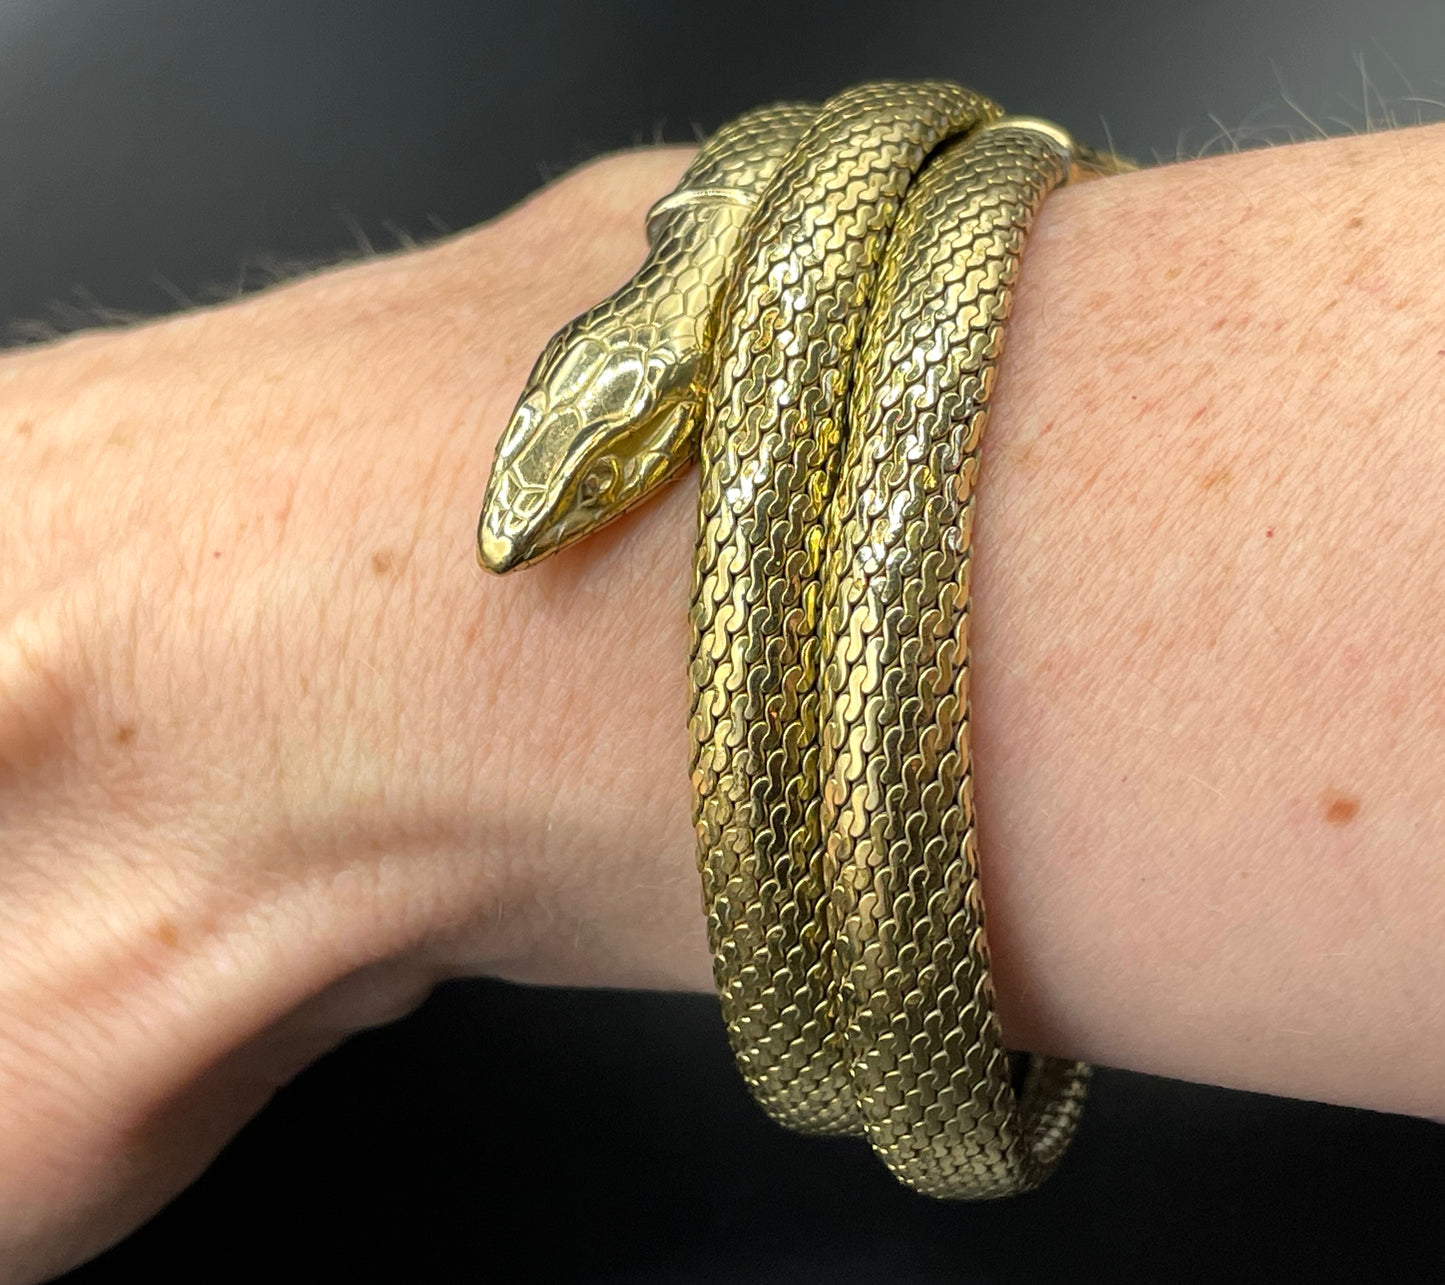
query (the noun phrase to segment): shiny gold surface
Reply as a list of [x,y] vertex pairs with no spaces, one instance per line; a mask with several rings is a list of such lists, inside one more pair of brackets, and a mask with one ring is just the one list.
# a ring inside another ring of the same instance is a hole
[[672,477],[694,457],[705,396],[705,364],[721,288],[736,257],[739,237],[766,184],[816,114],[816,107],[781,105],[754,110],[723,127],[702,148],[671,195],[656,204],[646,220],[650,253],[629,284],[557,332],[539,359],[500,443],[484,501],[478,540],[480,561],[488,570],[503,572],[535,562],[605,524]]
[[807,1132],[864,1134],[899,1179],[936,1197],[991,1198],[1035,1187],[1054,1167],[1077,1123],[1090,1070],[1084,1064],[1032,1056],[1018,1094],[993,1009],[971,793],[967,645],[973,480],[1024,238],[1040,203],[1057,182],[1128,167],[1112,156],[1078,149],[1056,125],[1013,117],[957,85],[929,82],[861,85],[818,107],[782,106],[750,113],[717,133],[649,218],[650,255],[631,283],[558,333],[538,363],[498,450],[478,533],[482,564],[501,572],[551,553],[618,515],[699,454],[702,482],[694,584],[691,729],[698,857],[719,994],[737,1061],[754,1094],[776,1119]]

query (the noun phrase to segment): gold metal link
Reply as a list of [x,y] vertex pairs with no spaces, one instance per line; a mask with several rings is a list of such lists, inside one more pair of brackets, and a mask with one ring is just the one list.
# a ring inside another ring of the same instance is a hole
[[888,237],[912,178],[938,145],[998,113],[993,104],[953,85],[864,85],[827,103],[761,198],[723,302],[700,450],[702,482],[693,600],[692,720],[694,812],[709,931],[724,1016],[743,1075],[760,1101],[782,1122],[815,1133],[857,1132],[860,1128],[836,1014],[836,981],[826,921],[829,883],[819,829],[820,615],[827,507],[836,477],[853,359]]
[[889,243],[859,356],[846,452],[828,523],[824,626],[823,826],[841,983],[840,1018],[860,1116],[873,1147],[900,1178],[930,1195],[980,1198],[1026,1190],[1046,1175],[1076,1121],[1086,1067],[1047,1061],[1037,1068],[1029,1114],[1020,1117],[995,1014],[979,881],[969,742],[967,639],[974,488],[987,413],[1026,231],[1045,195],[1069,170],[1068,142],[1056,128],[1003,118],[943,150],[913,186]]
[[1128,168],[1119,158],[1081,149],[1049,122],[1003,117],[991,102],[948,82],[861,85],[816,108],[788,105],[751,112],[709,139],[678,187],[649,214],[650,255],[631,283],[561,331],[541,357],[498,450],[478,533],[482,564],[501,572],[553,553],[639,501],[698,452],[702,477],[692,613],[691,732],[698,857],[719,994],[738,1065],[758,1100],[781,1122],[812,1133],[863,1133],[899,1179],[933,1196],[987,1198],[1028,1189],[1046,1178],[1072,1136],[1087,1086],[1087,1065],[1031,1057],[1018,1092],[994,1011],[971,791],[967,641],[973,498],[982,438],[1027,227],[1057,182]]

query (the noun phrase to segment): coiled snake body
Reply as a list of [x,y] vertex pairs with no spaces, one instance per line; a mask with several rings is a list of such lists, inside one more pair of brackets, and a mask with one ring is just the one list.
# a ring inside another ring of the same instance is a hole
[[1084,151],[1048,123],[1006,117],[978,94],[942,82],[865,84],[818,106],[783,105],[753,111],[715,134],[649,219],[649,257],[628,286],[560,331],[540,359],[499,447],[478,532],[482,564],[501,572],[555,552],[628,508],[698,455],[703,473],[692,610],[691,727],[698,854],[719,992],[737,1061],[756,1097],[779,1120],[810,1133],[863,1133],[899,1178],[930,1195],[979,1198],[1011,1194],[1043,1181],[1069,1141],[1083,1103],[1088,1066],[1035,1056],[1016,1077],[995,1019],[979,884],[968,743],[967,632],[973,491],[979,450],[1024,236],[1047,191],[1066,177],[1122,167],[1112,158]]

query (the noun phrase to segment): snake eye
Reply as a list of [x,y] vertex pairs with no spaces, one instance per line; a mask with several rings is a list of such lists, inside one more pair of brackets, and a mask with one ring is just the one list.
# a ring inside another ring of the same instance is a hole
[[580,504],[588,508],[593,508],[608,501],[620,477],[620,473],[616,460],[611,457],[605,457],[593,463],[579,484],[577,493]]

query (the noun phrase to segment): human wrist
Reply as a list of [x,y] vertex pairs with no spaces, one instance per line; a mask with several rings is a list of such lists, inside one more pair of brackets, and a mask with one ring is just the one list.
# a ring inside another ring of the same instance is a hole
[[[1420,720],[1418,698],[1445,678],[1437,644],[1418,627],[1431,613],[1432,440],[1419,390],[1436,372],[1439,302],[1420,290],[1414,264],[1435,261],[1445,234],[1434,217],[1407,219],[1395,193],[1433,178],[1442,132],[1428,129],[1201,162],[1064,190],[1046,210],[1030,247],[986,443],[975,532],[973,714],[984,887],[1005,1033],[1017,1046],[1249,1088],[1438,1115],[1425,1067],[1442,1046],[1442,1032],[1406,1003],[1387,1013],[1357,964],[1362,952],[1391,970],[1393,995],[1410,994],[1409,977],[1441,974],[1432,925],[1441,910],[1430,875],[1433,733]],[[676,674],[679,727],[690,504],[678,501],[681,542],[660,517],[626,519],[614,538],[658,576],[630,589],[642,639],[598,602],[608,646],[645,645],[636,673]],[[681,788],[674,798],[668,880],[690,877],[691,840]],[[617,905],[639,907],[636,870],[600,863],[573,878],[609,881]],[[674,771],[686,748],[660,732],[642,746],[654,780]],[[653,593],[678,603],[676,632],[650,614]],[[554,660],[585,686],[589,672],[577,647]],[[1381,511],[1386,522],[1361,541],[1353,514]],[[590,582],[600,598],[620,586],[610,564]],[[1345,1029],[1361,1055],[1342,1060],[1335,1043]],[[598,737],[599,773],[620,742]],[[1391,1076],[1376,1075],[1378,1047],[1391,1048]],[[625,690],[645,705],[641,681]]]
[[[641,214],[682,167],[678,154],[646,153],[592,166],[481,232],[131,334],[95,336],[0,363],[0,457],[19,518],[0,533],[7,639],[0,666],[8,770],[0,970],[9,1025],[0,1070],[25,1092],[5,1094],[13,1181],[37,1201],[132,1162],[123,1133],[285,1012],[379,968],[387,998],[419,995],[429,977],[474,970],[535,981],[707,986],[687,802],[684,668],[694,501],[685,482],[584,547],[504,582],[482,579],[469,548],[486,463],[532,358],[555,326],[617,286],[642,255]],[[1031,244],[984,452],[976,530],[972,691],[983,870],[1003,1026],[1015,1045],[1224,1083],[1440,1115],[1425,1068],[1445,1043],[1429,998],[1440,980],[1435,764],[1444,760],[1428,697],[1445,684],[1434,619],[1436,472],[1428,423],[1439,311],[1409,267],[1441,252],[1433,199],[1406,213],[1398,192],[1432,180],[1439,130],[1237,158],[1067,189],[1053,198]],[[54,925],[76,925],[84,968],[54,968]],[[48,1111],[59,1103],[75,1128],[60,1136]],[[1361,512],[1380,518],[1368,541],[1356,537]],[[374,995],[343,1009],[385,1016]],[[335,1012],[311,1028],[339,1039]],[[1348,209],[1316,195],[1349,190]]]
[[[470,931],[469,959],[485,958],[503,899],[493,850],[468,815],[473,733],[436,707],[449,695],[467,701],[448,664],[411,638],[461,640],[467,612],[468,518],[458,520],[449,561],[445,487],[465,472],[438,459],[476,419],[463,320],[486,279],[443,264],[446,246],[431,255],[368,264],[221,309],[0,358],[0,467],[9,519],[0,540],[0,802],[7,849],[0,870],[0,1064],[0,1261],[25,1276],[57,1269],[127,1228],[180,1187],[288,1074],[354,1027],[393,1017],[448,968],[442,939]],[[436,699],[419,711],[415,688]]]

